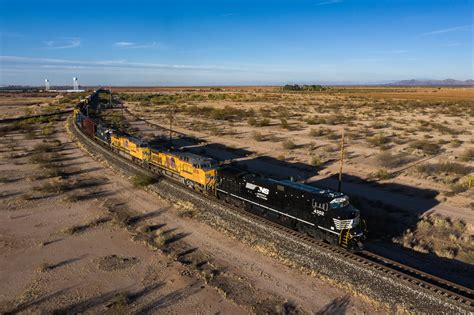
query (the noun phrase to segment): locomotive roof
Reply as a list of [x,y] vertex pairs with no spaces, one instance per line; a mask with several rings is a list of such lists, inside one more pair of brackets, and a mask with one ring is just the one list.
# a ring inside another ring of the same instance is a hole
[[249,176],[244,176],[245,180],[256,181],[261,183],[265,182],[271,184],[285,186],[292,189],[306,192],[314,195],[318,195],[329,199],[333,199],[343,197],[347,197],[345,194],[326,189],[323,189],[308,185],[288,180],[277,180],[269,178],[260,177],[256,176],[252,176],[253,174]]
[[191,163],[200,163],[198,162],[204,163],[202,162],[207,163],[215,161],[211,158],[198,155],[193,153],[187,152],[174,152],[174,154],[178,156],[182,159]]
[[241,169],[228,165],[221,168],[220,168],[219,172],[220,174],[224,174],[227,176],[238,177],[242,175],[247,173],[247,172]]
[[127,138],[130,141],[140,146],[144,146],[148,145],[147,141],[144,141],[137,137],[131,135],[122,131],[115,131],[113,132],[119,136]]
[[273,181],[280,184],[300,190],[302,190],[306,192],[319,194],[322,195],[332,198],[342,197],[345,196],[343,193],[337,192],[327,189],[323,189],[308,185],[288,180],[279,180],[281,181],[270,179],[270,181]]

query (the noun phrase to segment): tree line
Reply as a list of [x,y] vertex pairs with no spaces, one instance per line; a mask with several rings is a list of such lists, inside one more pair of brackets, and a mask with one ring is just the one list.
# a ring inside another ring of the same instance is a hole
[[324,87],[320,85],[299,85],[297,84],[293,85],[287,84],[282,88],[284,92],[285,91],[324,91],[328,89],[327,87]]

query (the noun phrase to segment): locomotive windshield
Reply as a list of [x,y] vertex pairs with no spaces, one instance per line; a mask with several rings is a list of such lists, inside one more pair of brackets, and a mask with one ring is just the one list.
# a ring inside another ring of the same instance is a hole
[[348,205],[349,205],[349,200],[347,196],[343,196],[345,197],[336,198],[332,200],[329,204],[331,209],[335,209],[342,208]]

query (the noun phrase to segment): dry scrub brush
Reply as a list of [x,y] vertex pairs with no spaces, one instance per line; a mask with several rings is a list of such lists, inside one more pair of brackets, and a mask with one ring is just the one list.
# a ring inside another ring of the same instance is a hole
[[474,243],[472,239],[472,234],[474,227],[466,224],[463,220],[457,219],[452,219],[435,214],[434,215],[426,216],[421,219],[413,230],[407,230],[401,238],[393,240],[406,247],[424,253],[433,253],[438,256],[453,259],[455,258],[468,263],[474,263]]
[[410,143],[409,146],[412,150],[419,150],[426,154],[430,155],[434,155],[439,153],[441,152],[441,148],[438,144],[431,142],[427,140],[417,140]]
[[389,168],[396,168],[401,166],[413,160],[414,159],[406,154],[400,153],[393,153],[389,151],[384,151],[380,153],[375,157],[376,164],[382,167]]

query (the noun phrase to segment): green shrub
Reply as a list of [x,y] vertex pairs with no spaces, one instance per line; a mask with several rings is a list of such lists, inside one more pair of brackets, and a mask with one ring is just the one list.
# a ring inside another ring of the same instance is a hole
[[210,112],[208,116],[212,119],[219,120],[230,120],[239,119],[239,120],[247,116],[247,112],[245,110],[232,107],[227,105],[222,109],[213,108]]
[[317,117],[318,116],[312,116],[314,117],[310,117],[305,120],[307,124],[311,125],[326,124],[326,119]]
[[381,169],[375,173],[374,174],[374,175],[377,179],[382,180],[390,179],[392,176],[392,174],[388,172],[388,171],[384,169]]
[[270,120],[267,118],[265,118],[261,120],[256,124],[260,127],[269,126],[270,124]]
[[42,128],[42,131],[43,135],[48,136],[52,134],[53,134],[54,130],[55,129],[51,126],[46,126]]
[[280,124],[282,128],[286,129],[290,129],[290,125],[288,123],[286,119],[282,118],[281,119],[280,121],[282,122]]
[[318,156],[313,156],[311,159],[310,163],[313,167],[314,166],[318,167],[322,165],[323,163],[320,157]]
[[465,183],[457,183],[450,185],[451,194],[458,194],[467,191],[469,188],[467,184]]
[[156,183],[156,178],[152,176],[144,175],[136,175],[132,178],[132,182],[135,187],[143,187]]

